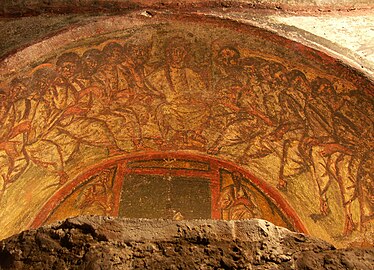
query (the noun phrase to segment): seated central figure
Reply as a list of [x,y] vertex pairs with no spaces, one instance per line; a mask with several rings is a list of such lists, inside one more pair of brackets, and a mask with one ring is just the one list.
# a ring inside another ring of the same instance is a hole
[[156,111],[157,119],[163,134],[162,134],[166,144],[181,141],[183,145],[197,145],[205,143],[205,139],[201,134],[203,129],[203,124],[207,122],[209,114],[209,107],[203,97],[207,92],[207,88],[200,75],[187,66],[188,52],[189,44],[185,39],[178,37],[173,37],[167,44],[165,50],[166,61],[163,67],[149,76],[147,81],[149,88],[156,92],[160,98],[160,102],[157,107]]

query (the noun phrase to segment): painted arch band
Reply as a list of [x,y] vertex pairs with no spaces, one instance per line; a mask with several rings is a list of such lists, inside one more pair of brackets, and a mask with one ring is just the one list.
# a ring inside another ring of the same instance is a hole
[[[97,165],[90,169],[61,189],[46,203],[30,227],[35,228],[75,215],[96,214],[134,218],[203,219],[227,219],[264,218],[278,225],[297,231],[307,233],[307,230],[296,213],[277,190],[231,162],[223,161],[213,157],[181,152],[173,153],[155,153],[137,154],[114,158]],[[151,192],[142,195],[142,191],[150,188]],[[196,189],[188,190],[188,186],[198,185]]]

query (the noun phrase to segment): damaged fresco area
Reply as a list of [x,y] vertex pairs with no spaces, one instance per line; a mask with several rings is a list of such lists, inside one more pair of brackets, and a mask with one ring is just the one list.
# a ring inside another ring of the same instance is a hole
[[[0,122],[2,127],[0,135],[0,208],[1,237],[6,237],[23,229],[79,214],[104,214],[129,217],[242,219],[256,217],[267,218],[273,223],[315,235],[338,245],[372,245],[373,223],[373,84],[325,55],[252,27],[244,34],[229,28],[190,22],[190,26],[173,22],[141,27],[127,31],[117,32],[77,41],[27,66],[16,67],[17,72],[2,82],[0,93]],[[118,157],[126,157],[135,153],[139,162],[150,162],[152,153],[173,153],[177,161],[187,153],[189,157],[174,168],[163,168],[164,161],[154,161],[149,168],[129,166],[130,162],[118,163]],[[195,164],[200,155],[206,156],[207,171]],[[236,165],[229,169],[220,160]],[[185,168],[186,162],[198,170]]]
[[[32,226],[36,228],[62,219],[67,216],[76,215],[100,214],[106,216],[117,216],[131,218],[148,218],[182,220],[189,219],[217,219],[234,220],[256,218],[271,220],[281,226],[298,231],[306,231],[298,217],[291,209],[287,209],[287,205],[278,198],[270,199],[271,195],[263,192],[251,175],[247,176],[231,165],[201,156],[197,157],[181,153],[165,156],[160,153],[149,155],[145,161],[143,155],[133,159],[122,159],[110,164],[106,164],[104,170],[93,169],[86,176],[76,179],[75,188],[64,188],[51,199],[37,217]],[[279,199],[279,204],[272,201]]]

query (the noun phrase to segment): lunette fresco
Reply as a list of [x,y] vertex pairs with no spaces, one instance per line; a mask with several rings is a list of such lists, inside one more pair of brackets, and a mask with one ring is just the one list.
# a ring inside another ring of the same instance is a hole
[[[0,92],[1,107],[0,118],[2,128],[0,136],[1,198],[2,210],[0,214],[5,236],[29,225],[47,200],[57,191],[68,184],[88,167],[102,160],[137,152],[146,154],[151,151],[201,153],[232,162],[246,169],[278,190],[295,210],[311,234],[341,245],[369,245],[373,232],[373,111],[372,84],[363,78],[354,80],[345,74],[354,73],[345,67],[327,73],[323,57],[318,55],[312,59],[302,46],[286,46],[260,36],[239,34],[232,30],[210,27],[161,24],[122,33],[114,33],[74,43],[30,67],[23,68],[21,73],[3,82]],[[84,202],[91,200],[85,195],[80,195],[80,209],[101,214],[103,206],[90,207]],[[229,205],[222,218],[259,217],[255,212],[231,213]],[[90,186],[83,194],[92,193],[101,196],[99,191],[107,188],[103,180]],[[235,184],[219,191],[226,197],[232,196]],[[17,198],[20,206],[14,207],[13,200]],[[246,206],[256,203],[247,198]],[[234,171],[231,180],[240,178]],[[222,210],[226,206],[222,199]],[[245,198],[246,191],[240,191]]]

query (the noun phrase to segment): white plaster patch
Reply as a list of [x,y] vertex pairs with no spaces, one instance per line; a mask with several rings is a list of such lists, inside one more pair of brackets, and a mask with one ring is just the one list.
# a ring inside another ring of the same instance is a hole
[[351,51],[352,52],[370,63],[370,67],[363,67],[370,69],[374,68],[374,13],[363,16],[342,16],[338,14],[326,16],[291,16],[293,17],[272,16],[272,19],[277,22],[296,27],[303,30],[325,39]]

